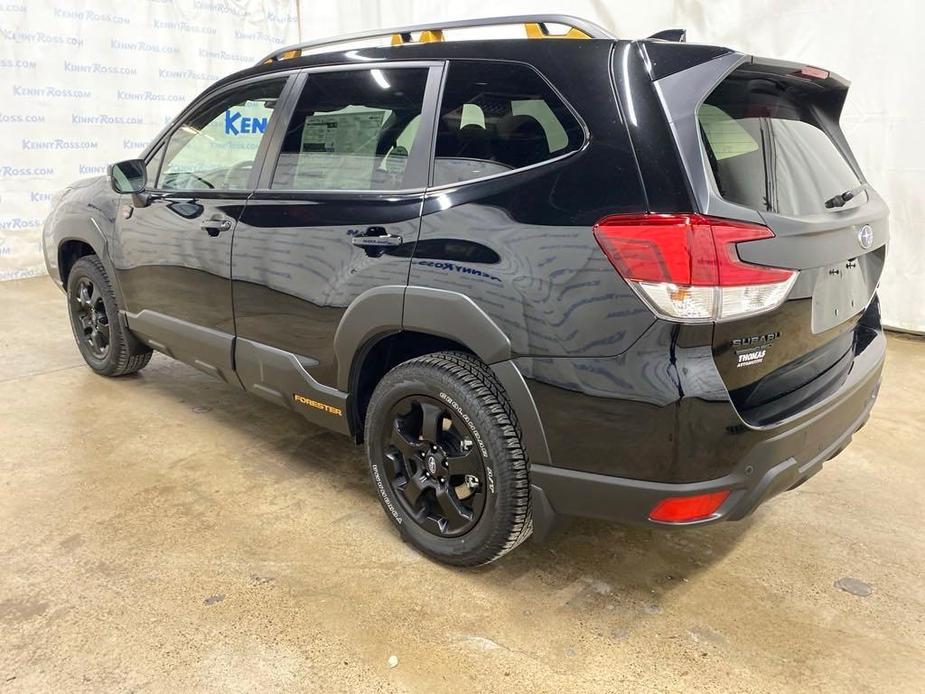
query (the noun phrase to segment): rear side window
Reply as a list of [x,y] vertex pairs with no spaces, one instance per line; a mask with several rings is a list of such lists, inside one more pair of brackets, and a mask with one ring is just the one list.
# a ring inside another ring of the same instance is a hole
[[577,119],[544,79],[531,68],[522,64],[478,61],[453,61],[450,66],[440,108],[434,164],[434,185],[448,184],[501,173],[543,162],[579,148],[583,141],[583,131]]
[[310,75],[287,130],[271,186],[277,189],[300,190],[395,190],[405,187],[409,158],[416,145],[428,72],[427,68],[398,68],[323,72]]
[[702,137],[718,191],[725,200],[754,209],[794,216],[810,215],[826,212],[825,201],[859,185],[859,178],[824,128],[820,114],[809,99],[792,93],[785,83],[762,78],[733,76],[724,81],[705,101],[698,114]]

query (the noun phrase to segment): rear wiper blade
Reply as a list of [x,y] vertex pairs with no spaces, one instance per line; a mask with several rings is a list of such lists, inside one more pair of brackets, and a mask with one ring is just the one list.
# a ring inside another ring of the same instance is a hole
[[838,207],[838,208],[842,207],[848,202],[862,192],[870,188],[869,184],[865,183],[856,187],[834,196],[831,198],[825,201],[824,206],[829,209]]

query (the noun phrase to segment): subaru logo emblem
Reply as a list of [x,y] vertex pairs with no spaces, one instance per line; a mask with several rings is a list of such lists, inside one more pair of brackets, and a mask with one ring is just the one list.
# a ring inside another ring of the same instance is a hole
[[431,475],[435,474],[437,469],[436,460],[435,456],[428,456],[426,461],[428,470]]
[[858,241],[861,247],[866,250],[871,248],[874,238],[872,227],[865,223],[858,231]]

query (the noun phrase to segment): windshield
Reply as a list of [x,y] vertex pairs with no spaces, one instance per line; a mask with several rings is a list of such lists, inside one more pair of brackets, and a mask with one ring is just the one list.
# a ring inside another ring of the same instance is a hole
[[814,108],[806,99],[791,98],[783,84],[767,79],[729,77],[705,101],[698,114],[703,139],[718,191],[726,200],[754,209],[795,216],[826,213],[825,201],[859,185],[860,179],[821,124]]

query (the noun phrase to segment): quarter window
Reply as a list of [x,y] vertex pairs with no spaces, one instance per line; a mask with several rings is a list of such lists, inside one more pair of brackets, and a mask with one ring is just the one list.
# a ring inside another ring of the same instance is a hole
[[417,136],[428,73],[427,68],[397,68],[314,73],[310,75],[286,132],[271,187],[276,189],[301,190],[392,190],[408,187],[408,163],[412,154],[425,144],[419,142]]
[[212,102],[186,120],[169,138],[157,187],[167,190],[238,190],[247,188],[250,175],[261,142],[265,135],[273,110],[285,84],[284,78],[244,86]]
[[579,148],[583,141],[582,129],[576,118],[543,78],[531,68],[520,64],[476,61],[454,61],[450,66],[440,110],[434,165],[434,184],[438,185],[463,181],[509,171],[543,162]]

